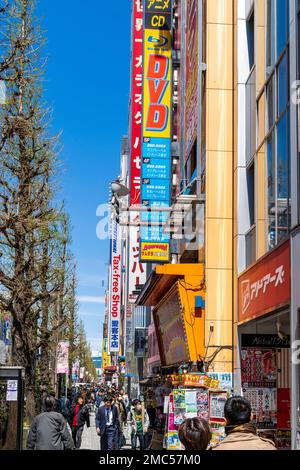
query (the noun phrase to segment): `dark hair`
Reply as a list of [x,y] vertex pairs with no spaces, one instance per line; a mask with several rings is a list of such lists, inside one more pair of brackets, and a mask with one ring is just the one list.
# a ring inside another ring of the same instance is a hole
[[136,400],[133,400],[132,404],[134,407],[138,404],[141,404],[141,401],[138,399],[134,399]]
[[76,403],[80,402],[79,401],[79,399],[83,399],[84,401],[84,397],[82,395],[78,395],[76,398]]
[[229,425],[237,425],[242,424],[249,423],[251,419],[251,406],[249,401],[244,398],[240,396],[236,396],[228,399],[225,404],[224,411],[225,417]]
[[103,399],[104,403],[108,402],[112,403],[113,400],[111,396],[105,396]]
[[195,450],[199,451],[202,450],[206,450],[211,440],[212,435],[208,421],[202,418],[196,417],[195,418],[187,419],[180,425],[178,434],[181,442],[184,446],[186,450]]
[[54,398],[52,397],[53,396],[47,395],[44,400],[44,407],[47,413],[48,412],[54,411],[54,410],[56,406],[56,402]]

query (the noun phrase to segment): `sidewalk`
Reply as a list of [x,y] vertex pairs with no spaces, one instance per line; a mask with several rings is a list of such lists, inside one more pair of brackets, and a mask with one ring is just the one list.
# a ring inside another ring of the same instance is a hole
[[97,434],[96,432],[95,421],[95,413],[91,413],[90,416],[90,428],[84,427],[84,432],[83,430],[81,449],[79,450],[100,450],[100,438]]
[[[82,442],[80,450],[100,450],[100,438],[97,434],[96,432],[95,419],[95,413],[91,413],[90,416],[90,428],[84,427],[84,429],[82,437]],[[126,444],[122,449],[127,450],[131,449],[131,442],[129,433],[125,430]]]

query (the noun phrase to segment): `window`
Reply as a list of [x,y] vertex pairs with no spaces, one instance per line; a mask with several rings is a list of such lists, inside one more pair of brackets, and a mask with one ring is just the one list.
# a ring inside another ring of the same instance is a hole
[[267,100],[267,118],[268,130],[270,130],[273,126],[275,121],[276,105],[275,84],[275,74],[273,74],[268,83],[266,88]]
[[255,178],[254,163],[252,163],[252,164],[247,170],[247,183],[248,197],[249,211],[250,227],[252,227],[255,223],[255,185]]
[[255,51],[254,46],[255,48],[254,33],[254,11],[253,9],[252,13],[247,21],[247,26],[246,24],[247,32],[248,53],[249,61],[249,66],[250,70],[251,70],[255,62]]
[[269,245],[269,249],[275,248],[276,242],[276,216],[275,193],[275,176],[276,172],[275,165],[275,144],[274,131],[267,143],[267,151],[268,173],[268,211],[269,229],[268,231],[269,235],[269,239],[268,241]]
[[277,95],[278,93],[278,110],[277,117],[279,117],[285,110],[287,106],[289,99],[289,85],[288,87],[289,80],[288,65],[287,52],[286,52],[278,67],[278,78],[277,82],[278,90]]
[[289,1],[285,0],[276,0],[276,52],[277,54],[276,59],[278,60],[280,56],[283,51],[288,40],[289,15]]
[[248,164],[253,158],[255,153],[256,147],[256,83],[255,79],[256,75],[255,67],[251,72],[251,73],[246,84],[246,127],[247,131],[246,136],[246,160]]

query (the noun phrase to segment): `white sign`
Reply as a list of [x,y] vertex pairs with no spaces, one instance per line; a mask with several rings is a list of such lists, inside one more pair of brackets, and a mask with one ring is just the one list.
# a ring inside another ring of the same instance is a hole
[[118,224],[114,219],[112,225],[112,240],[111,269],[111,273],[109,293],[110,297],[109,302],[109,348],[108,346],[109,353],[114,352],[119,352],[120,348],[120,328],[121,312],[122,288],[121,284],[122,276],[121,247],[121,242],[122,242]]
[[7,382],[7,386],[6,401],[10,402],[14,401],[18,401],[18,381],[16,380],[8,380]]
[[[138,227],[131,226],[129,230],[129,262],[128,285],[128,303],[134,304],[138,296],[134,292],[136,289],[136,285],[144,285],[147,279],[147,275],[146,264],[141,263],[139,259],[140,253],[140,233]],[[137,222],[140,219],[139,214],[134,212],[131,216],[131,221]]]

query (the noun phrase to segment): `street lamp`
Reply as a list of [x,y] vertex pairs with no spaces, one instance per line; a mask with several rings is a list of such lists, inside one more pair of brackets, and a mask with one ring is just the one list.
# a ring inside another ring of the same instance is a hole
[[124,197],[129,195],[130,194],[130,190],[123,184],[118,180],[116,180],[111,183],[111,189],[114,194],[119,197]]

